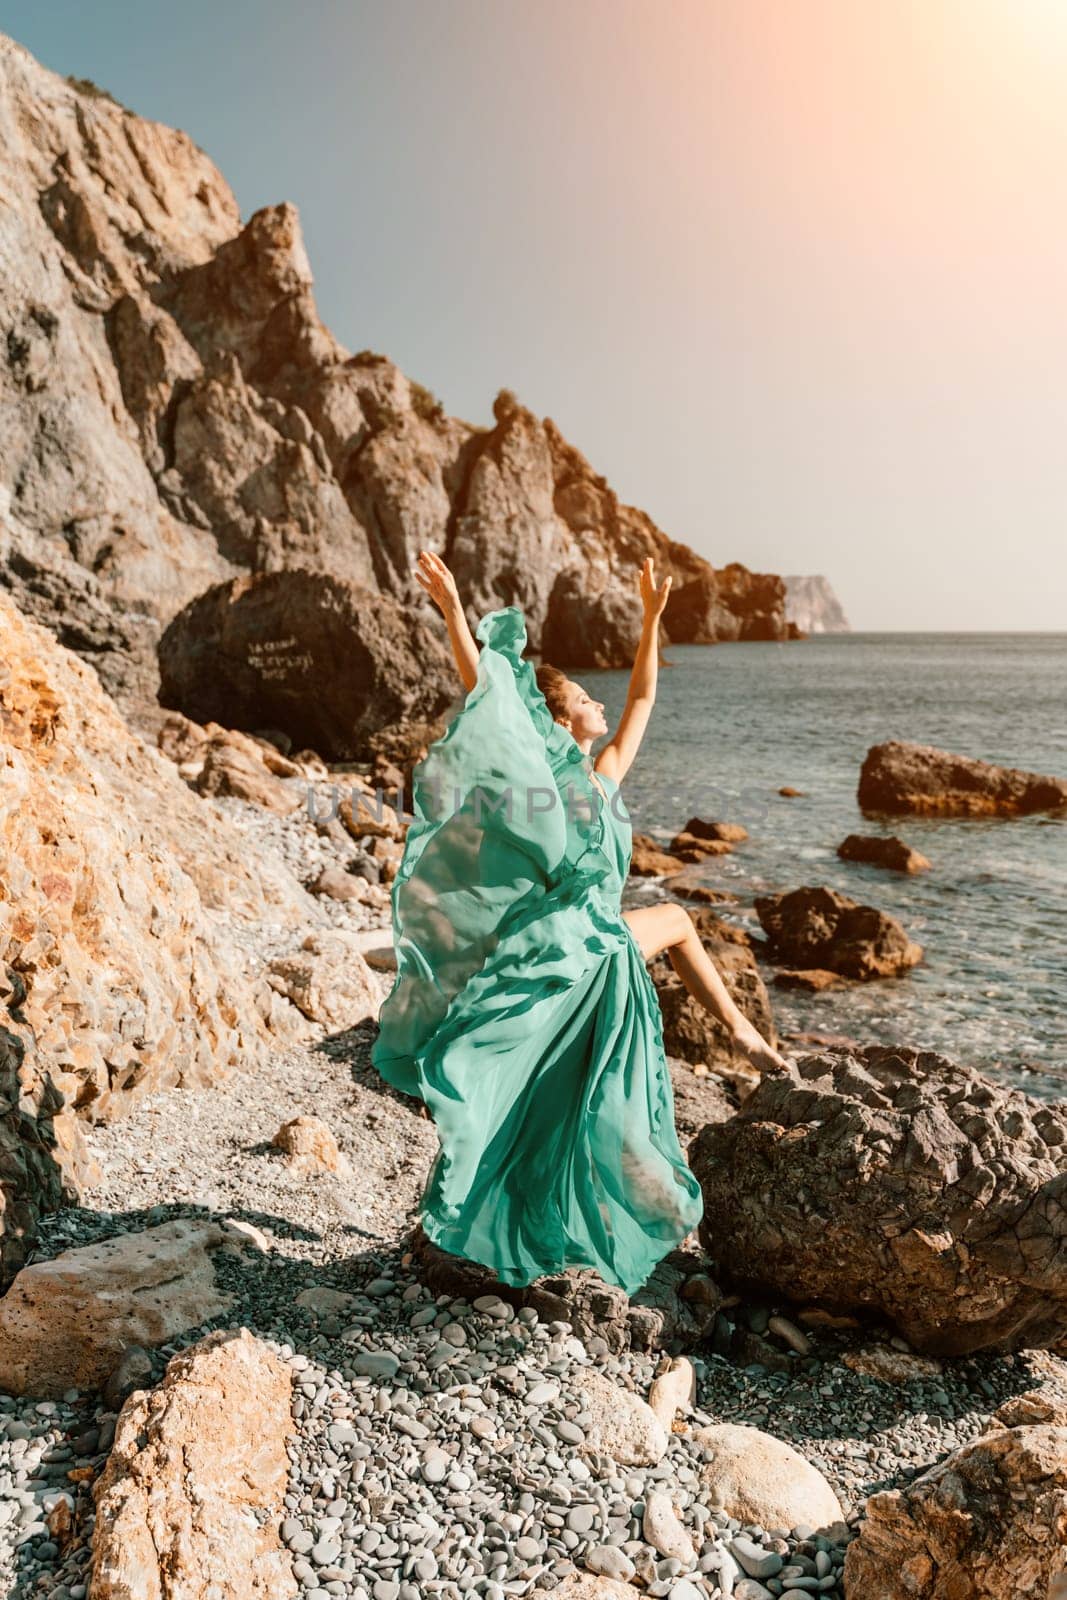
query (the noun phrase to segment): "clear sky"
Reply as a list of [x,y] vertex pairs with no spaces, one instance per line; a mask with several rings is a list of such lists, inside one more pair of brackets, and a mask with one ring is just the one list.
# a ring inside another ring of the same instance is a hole
[[137,112],[183,128],[217,161],[247,215],[283,198],[299,205],[324,318],[348,347],[382,350],[469,421],[485,422],[500,386],[556,422],[624,497],[718,564],[737,559],[758,570],[827,573],[857,629],[1066,629],[1067,617],[1067,0],[304,0],[0,0],[0,26],[57,71],[93,78]]

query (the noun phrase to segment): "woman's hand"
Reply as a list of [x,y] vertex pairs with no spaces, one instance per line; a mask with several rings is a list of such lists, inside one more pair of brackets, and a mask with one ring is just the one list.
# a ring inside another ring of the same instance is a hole
[[669,574],[659,586],[655,583],[653,558],[650,556],[645,559],[640,572],[639,589],[644,609],[646,621],[657,619],[662,613],[667,602],[672,580]]
[[464,688],[469,692],[477,682],[479,650],[468,625],[455,580],[450,570],[442,559],[432,551],[424,550],[419,553],[414,573],[416,580],[440,609],[447,625],[450,642]]
[[421,550],[419,555],[414,574],[417,582],[429,595],[447,620],[462,609],[455,580],[449,568],[439,556],[429,550]]

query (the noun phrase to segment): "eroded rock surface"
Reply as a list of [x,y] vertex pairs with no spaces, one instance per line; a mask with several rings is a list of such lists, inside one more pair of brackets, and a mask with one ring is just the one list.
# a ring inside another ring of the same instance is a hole
[[857,797],[861,809],[870,813],[975,816],[1012,816],[1067,808],[1067,778],[1056,778],[949,753],[934,747],[899,741],[889,741],[870,748],[862,766]]
[[733,1119],[703,1128],[687,1152],[706,1199],[701,1235],[712,1261],[733,1280],[838,1312],[877,1310],[891,1319],[914,1348],[929,1355],[956,1355],[983,1349],[1067,1348],[1067,1212],[1067,1109],[1005,1088],[932,1052],[871,1046],[804,1057],[796,1069],[767,1073]]
[[969,1600],[1048,1600],[1067,1568],[1067,1407],[1037,1392],[1017,1396],[1000,1407],[988,1432],[957,1449],[903,1488],[870,1496],[859,1537],[848,1548],[844,1571],[845,1594],[869,1600],[956,1600],[963,1595]]
[[96,1511],[89,1600],[288,1600],[300,1590],[279,1535],[280,1517],[289,1474],[286,1440],[291,1431],[289,1369],[267,1346],[243,1329],[216,1333],[172,1359],[159,1389],[132,1394],[121,1412],[109,1461],[95,1488]]

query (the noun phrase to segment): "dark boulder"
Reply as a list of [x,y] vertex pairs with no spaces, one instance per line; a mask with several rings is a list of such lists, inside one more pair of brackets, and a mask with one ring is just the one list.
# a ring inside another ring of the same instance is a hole
[[826,1051],[765,1075],[734,1118],[704,1128],[686,1152],[706,1200],[700,1235],[716,1270],[739,1286],[778,1294],[837,1313],[878,1312],[889,1318],[915,1349],[934,1356],[1041,1346],[1067,1352],[1067,1108],[1030,1098],[931,1052],[871,1046]]
[[247,729],[268,725],[288,735],[298,749],[311,748],[330,761],[373,759],[375,738],[382,729],[406,719],[424,720],[436,717],[456,694],[455,671],[446,647],[425,621],[409,615],[398,602],[356,584],[318,572],[295,570],[235,579],[207,590],[175,617],[160,639],[161,704],[179,709],[194,720]]
[[864,813],[960,816],[1014,816],[1067,808],[1067,779],[1050,777],[1017,768],[1001,766],[927,746],[893,740],[870,748],[861,769],[857,798]]
[[892,916],[824,887],[808,886],[787,893],[757,897],[753,904],[768,938],[768,953],[774,963],[794,969],[822,969],[861,981],[900,975],[922,959],[922,947],[908,939],[903,927]]
[[911,874],[930,869],[931,863],[926,857],[898,837],[894,836],[871,836],[851,834],[838,846],[837,853],[841,859],[875,865],[906,874]]

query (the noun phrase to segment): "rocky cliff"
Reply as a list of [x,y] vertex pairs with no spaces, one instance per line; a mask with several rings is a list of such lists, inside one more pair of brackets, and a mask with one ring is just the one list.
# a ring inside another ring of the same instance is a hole
[[382,354],[346,351],[319,319],[297,213],[291,205],[268,206],[243,224],[234,196],[209,158],[184,134],[138,118],[97,89],[54,76],[14,42],[0,37],[0,449],[0,554],[2,577],[18,604],[96,666],[106,686],[118,696],[150,701],[158,688],[155,647],[164,626],[204,590],[242,575],[301,568],[380,593],[423,616],[428,603],[409,575],[419,547],[441,550],[455,569],[473,619],[492,606],[517,603],[527,612],[531,644],[567,665],[621,663],[632,648],[639,619],[633,580],[637,562],[648,552],[676,579],[665,630],[674,640],[787,637],[782,580],[733,565],[719,570],[667,536],[642,512],[626,506],[550,421],[538,419],[505,390],[496,401],[493,427],[477,428],[454,418]]
[[787,620],[804,633],[834,633],[852,631],[842,606],[829,581],[824,575],[811,576],[788,576],[783,579],[786,594],[785,613]]

